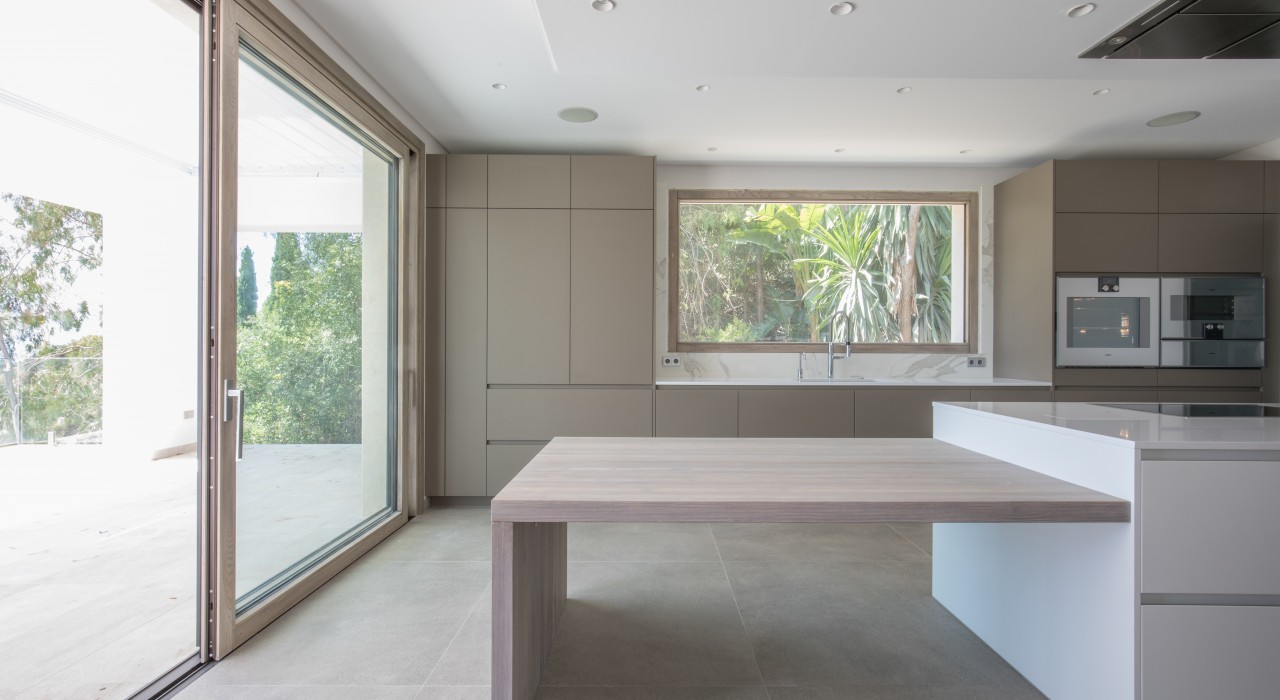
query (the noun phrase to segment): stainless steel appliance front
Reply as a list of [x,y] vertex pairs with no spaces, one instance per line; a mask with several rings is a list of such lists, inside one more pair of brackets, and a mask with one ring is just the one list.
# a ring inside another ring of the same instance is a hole
[[1251,368],[1262,367],[1265,332],[1264,293],[1264,280],[1260,278],[1188,277],[1166,277],[1161,280],[1161,365],[1168,367],[1230,367]]
[[1159,363],[1158,323],[1160,292],[1160,283],[1158,278],[1097,276],[1093,277],[1061,277],[1057,278],[1056,365],[1062,367],[1079,366],[1156,367]]

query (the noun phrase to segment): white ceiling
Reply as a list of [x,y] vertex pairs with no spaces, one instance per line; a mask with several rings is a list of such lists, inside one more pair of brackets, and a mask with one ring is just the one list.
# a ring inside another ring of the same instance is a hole
[[[612,13],[594,11],[589,0],[294,0],[451,152],[586,152],[656,154],[662,162],[840,163],[1028,166],[1050,158],[1123,157],[1219,157],[1280,137],[1280,61],[1103,61],[1075,57],[1152,5],[1155,0],[1096,0],[1097,11],[1078,19],[1065,16],[1076,0],[861,0],[849,16],[831,15],[832,0],[618,0]],[[1147,119],[1184,109],[1204,112],[1193,122],[1166,128],[1146,127]],[[587,105],[601,114],[593,124],[570,124],[556,118],[558,109]]]

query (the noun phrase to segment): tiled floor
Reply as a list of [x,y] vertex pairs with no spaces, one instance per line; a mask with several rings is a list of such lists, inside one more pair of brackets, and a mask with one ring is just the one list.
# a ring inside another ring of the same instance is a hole
[[[841,525],[570,524],[569,599],[537,697],[541,700],[708,700],[983,699],[1040,698],[1044,697],[930,597],[930,526]],[[182,691],[180,699],[320,699],[487,700],[490,664],[489,512],[481,507],[434,510],[418,518]]]

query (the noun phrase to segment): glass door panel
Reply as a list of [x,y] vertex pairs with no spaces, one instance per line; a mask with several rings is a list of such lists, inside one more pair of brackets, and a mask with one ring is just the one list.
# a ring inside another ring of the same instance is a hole
[[239,435],[239,454],[235,467],[235,607],[240,614],[262,602],[397,511],[394,427],[395,263],[398,158],[251,45],[242,42],[239,53],[237,140],[235,382],[227,398]]

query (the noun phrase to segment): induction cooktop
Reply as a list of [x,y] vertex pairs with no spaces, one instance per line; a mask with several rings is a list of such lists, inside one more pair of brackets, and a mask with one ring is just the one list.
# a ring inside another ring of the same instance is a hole
[[1260,404],[1208,404],[1186,403],[1109,403],[1096,405],[1166,415],[1184,417],[1280,417],[1280,406],[1275,406]]

